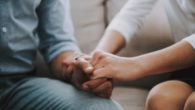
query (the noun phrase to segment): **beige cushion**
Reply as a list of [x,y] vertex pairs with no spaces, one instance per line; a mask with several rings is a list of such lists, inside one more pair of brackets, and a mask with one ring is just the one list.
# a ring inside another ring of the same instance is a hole
[[128,88],[119,87],[115,88],[112,95],[112,99],[116,100],[124,109],[125,110],[144,110],[144,107],[146,99],[148,92],[148,90],[137,88],[132,88],[134,87],[130,88],[130,87]]
[[104,0],[70,0],[72,9],[72,16],[75,28],[75,34],[78,41],[79,45],[83,51],[84,52],[89,53],[97,44],[105,29],[105,11],[103,3],[104,3]]
[[116,14],[117,13],[119,12],[121,8],[128,0],[107,0],[106,5],[107,9],[106,7],[107,11],[107,13],[106,17],[108,22],[110,22],[112,19]]

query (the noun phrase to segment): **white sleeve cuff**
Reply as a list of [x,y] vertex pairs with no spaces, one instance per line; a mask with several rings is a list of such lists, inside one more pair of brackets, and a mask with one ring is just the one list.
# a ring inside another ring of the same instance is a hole
[[195,50],[195,34],[192,35],[184,39],[182,39],[190,43]]

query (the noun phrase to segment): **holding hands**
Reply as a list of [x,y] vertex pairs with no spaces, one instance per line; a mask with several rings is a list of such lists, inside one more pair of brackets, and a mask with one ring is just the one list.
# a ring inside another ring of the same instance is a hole
[[94,67],[94,69],[93,74],[91,78],[93,79],[104,78],[111,78],[116,80],[120,80],[124,81],[133,80],[137,79],[137,74],[140,70],[140,65],[135,59],[131,58],[122,57],[111,54],[106,52],[98,51],[94,53],[92,58],[91,63]]
[[79,54],[74,55],[74,57],[70,57],[70,59],[68,60],[64,60],[64,63],[63,61],[62,65],[64,69],[64,77],[68,78],[70,82],[78,88],[84,90],[93,92],[95,95],[106,98],[110,98],[110,97],[112,93],[113,88],[112,81],[111,79],[105,78],[91,79],[93,71],[94,71],[94,67],[92,66],[90,62],[91,59],[92,58],[87,55],[83,55],[79,53]]
[[74,70],[71,74],[71,82],[79,88],[85,90],[89,90],[96,94],[97,95],[102,97],[109,98],[111,95],[113,89],[112,80],[113,79],[126,81],[129,80],[134,80],[138,78],[137,74],[140,70],[139,66],[140,66],[134,59],[130,58],[121,57],[104,52],[100,51],[96,51],[92,56],[82,55],[78,55],[75,59],[72,65],[76,65],[77,66],[68,67],[73,69]]

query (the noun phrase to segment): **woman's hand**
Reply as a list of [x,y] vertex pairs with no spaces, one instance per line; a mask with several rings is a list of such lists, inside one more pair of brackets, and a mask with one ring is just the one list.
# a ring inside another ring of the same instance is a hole
[[113,79],[126,81],[129,80],[136,80],[139,76],[140,71],[142,71],[140,64],[133,59],[134,58],[129,58],[121,57],[104,52],[100,51],[98,51],[93,54],[93,59],[92,57],[91,63],[94,67],[95,69],[93,73],[92,79],[105,78],[111,78]]
[[73,69],[75,70],[73,73],[72,78],[72,82],[77,82],[76,86],[84,90],[93,92],[96,95],[105,98],[110,98],[112,93],[113,88],[113,84],[111,79],[104,78],[100,78],[92,80],[88,79],[89,77],[90,79],[94,69],[93,67],[90,63],[90,61],[91,57],[87,55],[80,55],[75,58],[74,66],[75,65],[77,69]]

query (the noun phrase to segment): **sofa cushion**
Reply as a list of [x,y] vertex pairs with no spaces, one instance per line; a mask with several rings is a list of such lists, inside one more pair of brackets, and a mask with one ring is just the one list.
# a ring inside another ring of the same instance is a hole
[[133,88],[116,87],[118,88],[115,88],[112,95],[112,99],[113,99],[119,103],[124,109],[125,110],[144,110],[144,107],[147,95],[148,95],[148,91],[144,89],[136,88],[131,87]]
[[94,49],[102,35],[105,29],[105,16],[104,1],[106,0],[70,0],[72,9],[72,16],[75,29],[75,35],[81,48],[83,52],[88,53]]
[[106,5],[106,11],[107,15],[106,13],[107,22],[109,23],[113,18],[120,10],[121,8],[128,0],[107,0]]

